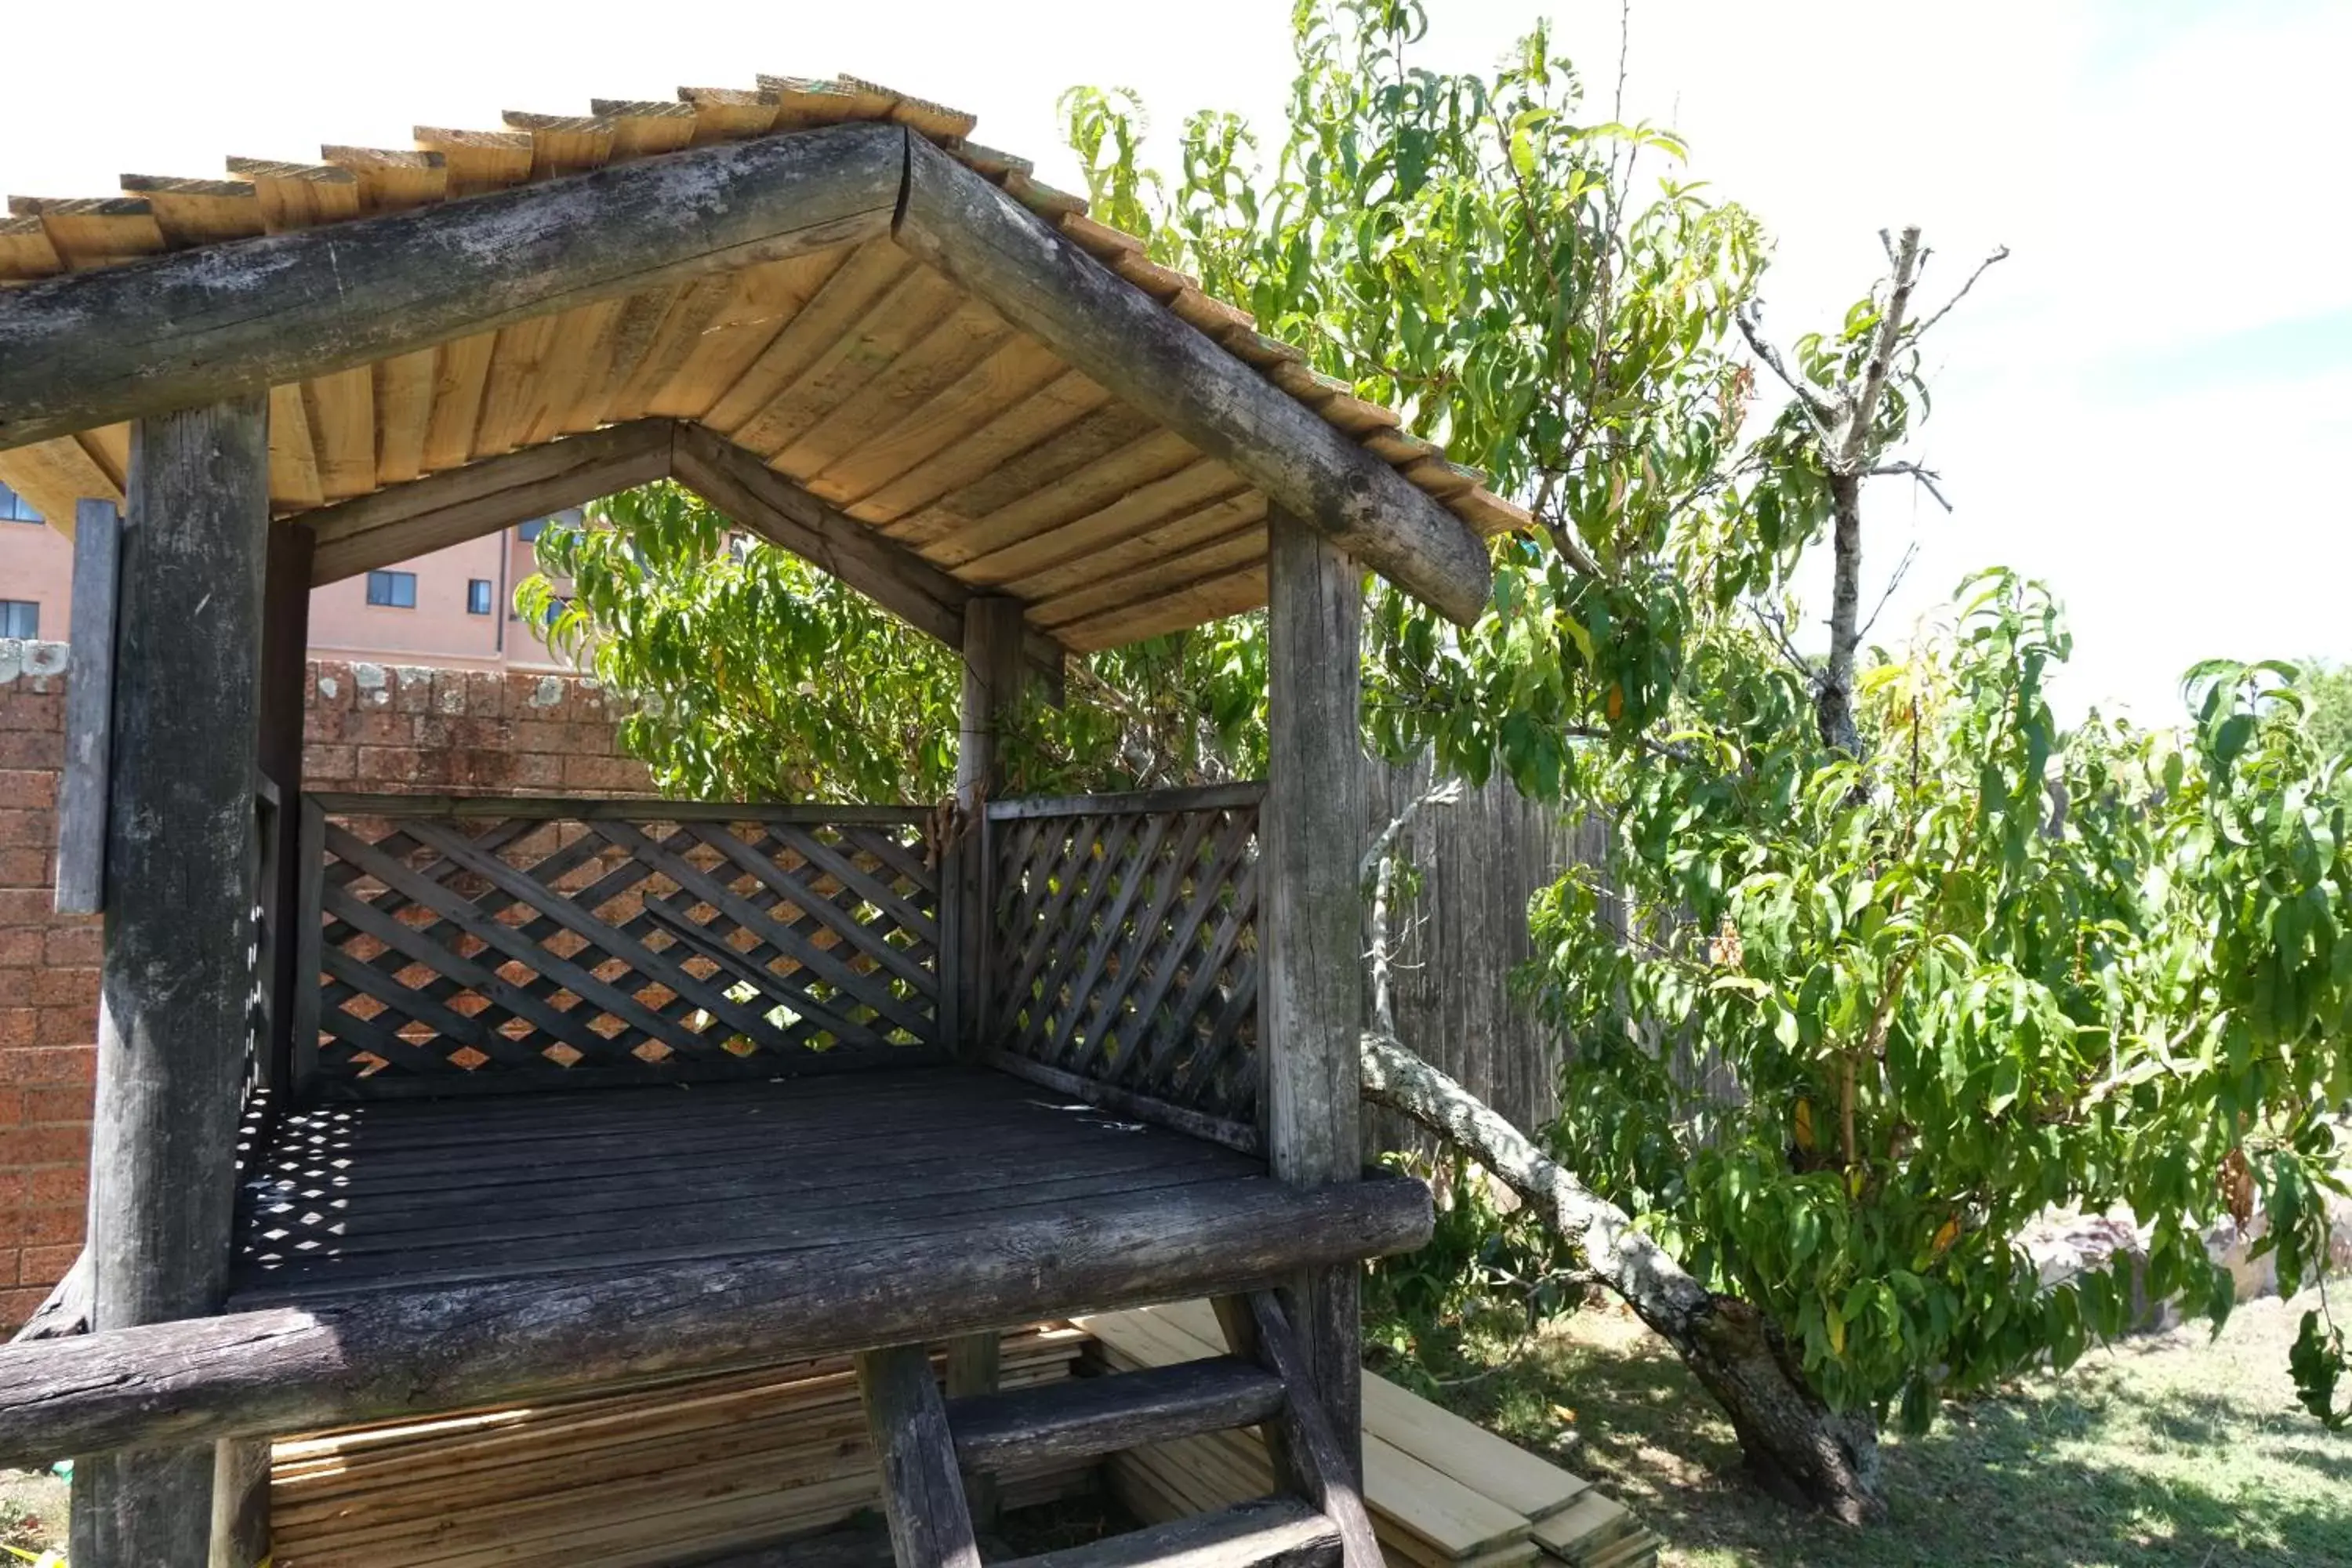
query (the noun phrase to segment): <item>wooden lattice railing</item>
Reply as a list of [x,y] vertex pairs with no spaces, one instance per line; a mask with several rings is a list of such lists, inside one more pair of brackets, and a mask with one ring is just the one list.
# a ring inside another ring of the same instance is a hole
[[939,865],[917,809],[323,795],[303,802],[304,904],[293,929],[316,950],[299,955],[300,973],[319,979],[298,992],[293,1026],[295,1089],[314,1098],[762,1076],[926,1059],[940,1049]]
[[1263,785],[1249,784],[1147,794],[992,803],[987,809],[991,889],[987,998],[980,1036],[998,1064],[1244,1148],[1256,1149],[1261,1073],[1257,1054],[1257,822]]

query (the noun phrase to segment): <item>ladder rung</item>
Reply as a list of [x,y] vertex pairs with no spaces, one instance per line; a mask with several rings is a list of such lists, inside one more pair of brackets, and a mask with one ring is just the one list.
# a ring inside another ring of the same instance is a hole
[[1300,1500],[1275,1498],[1244,1502],[1214,1513],[1192,1516],[1084,1545],[1059,1550],[1003,1564],[997,1568],[1331,1568],[1341,1561],[1339,1527]]
[[1283,1409],[1286,1396],[1280,1378],[1251,1363],[1221,1356],[1140,1371],[1075,1379],[1028,1389],[968,1396],[948,1402],[947,1414],[961,1466],[970,1470],[989,1471],[1016,1461],[1083,1458],[1199,1434],[1254,1425],[1271,1419]]

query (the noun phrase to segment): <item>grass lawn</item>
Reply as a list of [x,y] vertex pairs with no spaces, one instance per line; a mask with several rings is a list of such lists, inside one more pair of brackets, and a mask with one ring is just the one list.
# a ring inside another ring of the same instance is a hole
[[2242,1305],[2219,1340],[2194,1327],[2091,1352],[2063,1377],[2032,1377],[1993,1397],[1951,1405],[1924,1438],[1888,1441],[1885,1461],[1892,1522],[1864,1532],[1796,1514],[1748,1489],[1737,1478],[1738,1449],[1731,1429],[1664,1344],[1614,1306],[1578,1313],[1479,1377],[1429,1391],[1436,1397],[1601,1484],[1665,1540],[1668,1568],[1886,1568],[1951,1564],[2150,1565],[2154,1568],[2237,1568],[2247,1563],[2352,1568],[2352,1433],[2329,1435],[2294,1404],[2286,1355],[2306,1300]]

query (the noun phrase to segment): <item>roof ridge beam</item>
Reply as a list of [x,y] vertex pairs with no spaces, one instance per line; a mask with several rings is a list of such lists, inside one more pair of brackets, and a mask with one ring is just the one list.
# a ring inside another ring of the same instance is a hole
[[1125,401],[1228,466],[1366,565],[1462,625],[1477,619],[1491,597],[1491,568],[1485,544],[1469,527],[1391,468],[1194,327],[1176,318],[979,175],[917,136],[907,143],[907,192],[892,232],[899,243]]
[[726,268],[786,258],[887,232],[904,184],[908,132],[896,125],[846,124],[799,134],[702,147],[464,200],[98,268],[0,292],[0,449],[343,370],[520,321]]

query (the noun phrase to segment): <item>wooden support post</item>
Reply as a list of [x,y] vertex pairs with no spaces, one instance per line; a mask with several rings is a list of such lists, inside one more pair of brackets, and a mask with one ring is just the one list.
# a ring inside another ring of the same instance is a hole
[[[98,1065],[89,1202],[95,1328],[101,1331],[208,1314],[220,1307],[228,1278],[236,1141],[250,978],[247,959],[255,879],[254,757],[265,535],[268,521],[266,400],[259,396],[142,420],[132,429],[115,685]],[[82,1568],[207,1568],[215,1452],[205,1445],[82,1455],[76,1460],[70,1556]]]
[[122,526],[120,513],[110,501],[85,500],[77,502],[71,597],[72,616],[66,725],[67,759],[57,798],[58,858],[54,884],[54,907],[58,913],[93,914],[102,908],[108,779],[110,754],[112,692]]
[[291,1034],[299,934],[292,923],[299,903],[301,868],[299,842],[307,679],[307,650],[313,533],[299,526],[276,526],[268,531],[259,677],[257,770],[278,794],[270,841],[261,847],[265,877],[260,900],[268,944],[263,980],[268,992],[270,1029],[263,1068],[264,1082],[282,1094],[290,1083]]
[[[953,958],[957,1051],[971,1058],[987,1047],[985,1018],[989,987],[990,891],[985,805],[997,793],[997,738],[1003,720],[1019,708],[1024,672],[1023,605],[1009,595],[982,595],[966,602],[962,630],[964,670],[960,720],[956,796],[963,834],[955,850],[952,882],[957,937]],[[953,1339],[947,1346],[948,1395],[960,1398],[994,1392],[1000,1381],[1001,1334],[992,1331]],[[971,1479],[971,1505],[981,1528],[992,1528],[999,1506],[996,1477],[980,1474]]]
[[858,1353],[856,1363],[864,1408],[881,1477],[885,1512],[898,1568],[980,1568],[980,1556],[940,1390],[933,1379],[928,1350],[918,1344]]
[[[1354,1181],[1361,1174],[1358,1036],[1363,1023],[1362,911],[1359,871],[1364,817],[1360,746],[1361,571],[1351,559],[1293,515],[1278,510],[1269,517],[1269,777],[1261,819],[1262,952],[1261,1050],[1266,1071],[1267,1147],[1276,1176],[1307,1186]],[[1360,1268],[1341,1265],[1291,1280],[1292,1318],[1313,1380],[1360,1476]]]

